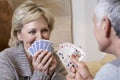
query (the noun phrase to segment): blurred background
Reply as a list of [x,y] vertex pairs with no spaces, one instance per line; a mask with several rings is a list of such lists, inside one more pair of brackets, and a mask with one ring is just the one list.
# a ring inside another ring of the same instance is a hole
[[[38,2],[44,5],[49,8],[51,12],[55,17],[55,24],[54,29],[51,35],[51,39],[55,45],[54,45],[56,50],[58,49],[58,45],[64,42],[69,42],[74,44],[80,47],[86,52],[86,56],[85,56],[84,60],[89,61],[96,60],[100,60],[105,54],[98,51],[98,46],[95,39],[93,32],[93,19],[94,9],[96,2],[96,0],[32,0]],[[25,1],[26,0],[0,0],[0,50],[2,50],[8,47],[8,42],[10,35],[11,22],[11,18],[12,14],[16,7]]]

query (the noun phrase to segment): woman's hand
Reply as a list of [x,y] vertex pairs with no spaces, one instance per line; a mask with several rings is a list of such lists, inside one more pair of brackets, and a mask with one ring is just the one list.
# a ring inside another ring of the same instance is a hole
[[[71,76],[73,80],[93,80],[88,68],[85,64],[86,63],[78,61],[74,55],[72,55],[71,60],[75,65],[76,63],[76,66],[70,68]],[[66,79],[67,79],[67,78],[66,77]],[[69,80],[69,79],[68,78],[68,80]]]
[[55,63],[53,64],[55,65],[51,64],[56,61],[55,60],[52,53],[45,50],[41,50],[39,51],[33,55],[33,57],[32,62],[34,70],[37,70],[45,72],[48,74],[50,70],[51,71],[54,70],[55,66],[56,68]]
[[57,66],[57,62],[55,56],[53,56],[52,61],[49,67],[49,74],[53,73],[55,70]]

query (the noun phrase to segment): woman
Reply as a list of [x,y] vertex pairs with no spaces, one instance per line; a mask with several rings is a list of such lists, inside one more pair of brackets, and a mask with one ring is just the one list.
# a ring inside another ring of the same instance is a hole
[[44,39],[49,40],[50,36],[50,34],[53,28],[54,20],[53,18],[46,8],[43,7],[43,6],[36,3],[30,0],[28,0],[22,4],[15,10],[13,15],[12,22],[11,37],[9,43],[10,48],[7,49],[1,52],[0,59],[0,80],[62,80],[66,79],[64,77],[66,73],[66,72],[60,61],[59,61],[57,56],[53,53],[49,52],[45,50],[40,50],[37,52],[31,57],[27,51],[28,49],[34,41],[41,39]]

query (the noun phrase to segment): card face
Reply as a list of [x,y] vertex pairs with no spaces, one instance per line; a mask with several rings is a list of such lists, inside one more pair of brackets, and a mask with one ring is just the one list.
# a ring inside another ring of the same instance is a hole
[[54,51],[53,44],[50,40],[36,40],[38,41],[34,41],[34,42],[28,49],[28,54],[29,52],[31,56],[32,54],[32,56],[39,50],[48,50],[49,52],[53,52]]
[[59,47],[59,51],[58,49],[57,54],[60,58],[62,62],[65,66],[65,67],[69,68],[74,65],[76,65],[72,63],[70,59],[70,56],[73,54],[78,57],[77,58],[80,62],[82,60],[85,55],[85,52],[80,48],[73,44],[67,42],[67,43],[60,44]]

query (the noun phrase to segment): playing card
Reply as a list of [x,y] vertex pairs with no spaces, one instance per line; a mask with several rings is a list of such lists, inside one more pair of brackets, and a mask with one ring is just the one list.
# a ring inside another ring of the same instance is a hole
[[35,54],[38,50],[42,49],[40,50],[48,50],[49,52],[53,52],[54,51],[53,44],[51,41],[47,40],[36,40],[38,41],[34,41],[34,42],[30,47],[29,49],[28,47],[28,53],[29,51],[30,55],[34,56],[32,55]]
[[34,56],[32,55],[35,53],[32,47],[31,47],[27,49],[29,50],[27,51],[31,54],[30,55]]
[[35,42],[37,51],[40,49],[39,41],[37,41]]
[[41,40],[40,43],[41,46],[39,47],[44,50],[48,50],[49,52],[53,52],[54,47],[53,49],[53,43],[51,41],[47,40]]
[[54,50],[53,45],[50,43],[49,43],[46,48],[46,50],[50,51],[48,52],[53,52]]
[[44,50],[43,45],[45,42],[43,40],[39,40],[40,48],[40,49]]
[[35,53],[37,51],[36,42],[34,42],[31,47],[33,48],[33,49]]
[[60,58],[62,62],[65,66],[65,67],[69,68],[73,65],[76,65],[72,63],[70,59],[70,56],[73,54],[79,58],[76,58],[80,61],[81,59],[82,61],[82,59],[85,55],[85,53],[82,49],[78,47],[73,44],[67,42],[67,43],[60,44],[59,47],[59,51],[58,49],[57,53]]
[[68,54],[72,54],[74,52],[74,48],[67,47],[62,45],[61,47],[60,45],[61,48],[57,53],[59,56],[63,63],[64,64],[66,65],[64,66],[70,67],[69,62],[71,61],[69,59],[70,55]]

